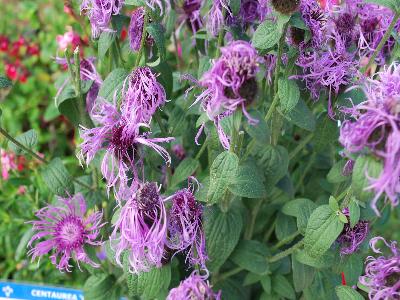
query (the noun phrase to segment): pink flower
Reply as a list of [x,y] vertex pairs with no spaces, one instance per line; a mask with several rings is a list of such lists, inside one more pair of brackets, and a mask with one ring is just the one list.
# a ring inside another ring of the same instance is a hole
[[72,49],[75,49],[80,43],[80,37],[77,33],[73,31],[72,27],[68,26],[67,29],[69,30],[62,35],[57,35],[56,39],[59,49],[59,50],[63,51],[67,49],[70,45]]
[[4,180],[8,180],[9,178],[9,171],[11,170],[15,170],[19,167],[18,166],[16,162],[16,157],[14,153],[8,152],[2,149],[0,149],[0,162],[2,174],[2,176]]

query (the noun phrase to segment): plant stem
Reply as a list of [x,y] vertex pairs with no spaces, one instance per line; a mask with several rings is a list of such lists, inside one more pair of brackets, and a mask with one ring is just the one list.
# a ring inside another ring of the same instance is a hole
[[[219,33],[218,38],[216,53],[215,57],[219,57],[220,53],[220,50],[222,46],[224,38],[225,32],[224,28],[222,28]],[[222,7],[222,11],[223,19],[225,19],[226,15],[226,11],[225,7]]]
[[275,245],[271,248],[274,250],[276,250],[285,245],[289,243],[299,235],[301,234],[299,233],[301,232],[297,231],[292,234],[288,236],[280,241]]
[[299,241],[299,242],[294,245],[290,248],[279,253],[268,259],[268,262],[271,263],[278,261],[288,256],[294,252],[294,251],[298,249],[303,245],[304,241],[302,240]]
[[208,139],[206,139],[203,143],[198,153],[196,154],[195,159],[195,160],[199,160],[202,154],[203,154],[207,147],[208,143]]
[[264,199],[259,200],[255,206],[254,207],[251,213],[251,218],[249,226],[244,236],[244,239],[249,240],[252,238],[254,231],[255,224],[258,213],[262,205],[266,199],[267,198],[262,198]]
[[271,225],[267,232],[264,234],[263,241],[264,243],[268,241],[272,234],[275,228],[276,224],[276,219]]
[[274,77],[274,98],[265,118],[267,122],[271,117],[279,101],[278,90],[278,83],[281,64],[282,58],[283,49],[285,40],[285,38],[288,28],[289,23],[286,23],[284,27],[283,32],[278,45],[278,50],[277,59]]
[[242,267],[239,267],[235,268],[222,274],[217,277],[215,282],[221,281],[226,279],[242,271],[243,269]]
[[[14,138],[6,131],[2,128],[0,126],[0,134],[10,141],[18,147],[23,150],[36,159],[41,162],[45,164],[49,164],[49,161],[42,157],[18,141]],[[86,184],[75,178],[71,179],[76,183],[88,189],[93,190],[93,187],[90,186]]]
[[159,112],[157,112],[153,115],[156,121],[159,126],[161,131],[164,136],[168,136],[168,132],[164,125],[163,125],[161,116],[160,116]]
[[289,160],[293,159],[311,140],[313,138],[313,134],[310,134],[302,140],[296,147],[293,151],[289,153]]
[[142,54],[144,50],[144,46],[146,39],[147,26],[149,21],[149,14],[146,7],[144,7],[145,11],[144,21],[140,47],[135,64],[134,69],[135,69],[139,66]]
[[397,11],[392,20],[385,34],[378,45],[373,54],[370,58],[367,65],[362,69],[361,73],[365,73],[373,63],[375,60],[377,56],[384,46],[391,34],[396,24],[400,17],[400,10],[398,11]]

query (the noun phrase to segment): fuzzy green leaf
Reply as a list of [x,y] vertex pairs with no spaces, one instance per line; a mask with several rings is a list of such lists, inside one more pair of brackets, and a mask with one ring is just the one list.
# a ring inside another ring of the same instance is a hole
[[114,95],[116,96],[118,101],[121,97],[121,92],[123,84],[125,80],[129,73],[127,70],[121,68],[117,68],[112,71],[106,78],[100,88],[98,96],[105,99],[110,102],[112,103],[114,99]]
[[74,194],[74,185],[71,176],[68,171],[63,164],[60,158],[54,158],[42,171],[42,176],[46,184],[51,191],[55,194],[61,196],[66,196]]
[[171,181],[171,185],[174,186],[185,180],[194,173],[199,166],[199,162],[196,160],[192,158],[185,158],[178,166],[175,171],[173,176],[172,177]]
[[338,295],[339,300],[362,300],[365,298],[354,289],[349,286],[340,285],[342,286],[337,286],[335,289],[337,297]]
[[[16,140],[29,149],[33,149],[37,144],[38,140],[38,138],[37,134],[35,130],[32,129],[19,135],[15,138]],[[22,154],[20,153],[26,152],[10,141],[9,140],[8,147],[17,154]]]
[[287,79],[288,78],[280,78],[278,84],[278,93],[280,101],[280,108],[283,114],[284,113],[288,113],[293,109],[295,108],[300,98],[300,91],[295,81]]
[[103,31],[100,36],[98,42],[98,56],[99,60],[102,60],[115,39],[116,35],[114,32]]
[[252,240],[242,240],[238,245],[235,250],[232,254],[230,258],[234,263],[243,268],[253,273],[261,275],[265,274],[268,270],[268,266],[267,262],[266,257],[268,253],[266,246],[258,241]]
[[379,177],[383,167],[381,162],[370,156],[359,156],[356,160],[353,170],[352,181],[352,187],[354,194],[357,198],[359,200],[366,202],[371,200],[374,196],[374,192],[370,190],[365,190],[370,186],[370,182],[368,178],[375,178]]

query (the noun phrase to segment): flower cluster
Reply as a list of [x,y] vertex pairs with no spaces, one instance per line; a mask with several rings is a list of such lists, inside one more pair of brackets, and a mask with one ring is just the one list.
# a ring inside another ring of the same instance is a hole
[[[342,232],[336,241],[341,245],[340,252],[341,255],[349,255],[357,251],[366,238],[369,232],[369,222],[367,221],[361,220],[351,228],[350,222],[346,223]],[[349,208],[345,208],[343,212],[349,220]]]
[[18,39],[12,42],[9,37],[4,35],[0,35],[0,57],[3,61],[5,68],[5,73],[9,79],[14,81],[17,80],[22,83],[26,82],[30,75],[27,65],[24,61],[28,59],[33,56],[39,56],[40,50],[38,45],[29,41],[25,38],[23,36],[19,36]]
[[[59,198],[57,205],[49,205],[36,212],[36,216],[39,220],[28,222],[33,225],[34,234],[28,244],[31,249],[27,254],[32,256],[32,261],[36,258],[52,252],[50,257],[52,264],[56,265],[59,270],[70,272],[71,268],[70,259],[73,258],[77,263],[82,262],[90,265],[96,268],[100,267],[87,254],[84,249],[84,245],[95,246],[101,245],[102,241],[96,241],[99,235],[101,227],[105,224],[101,224],[102,216],[102,212],[93,212],[86,216],[87,209],[85,200],[81,194],[77,194],[66,198]],[[37,243],[33,246],[33,242],[45,238],[45,240]]]
[[384,193],[390,200],[393,206],[398,205],[399,201],[398,197],[400,190],[400,167],[398,163],[400,156],[400,65],[393,64],[377,75],[377,79],[370,79],[364,86],[364,91],[367,96],[367,100],[351,108],[343,108],[343,112],[350,118],[343,122],[340,131],[340,136],[339,140],[348,154],[355,153],[361,153],[364,149],[368,149],[376,158],[383,161],[383,169],[378,178],[372,178],[368,177],[370,181],[370,189],[374,190],[376,194],[372,202],[372,206],[378,215],[379,213],[376,204],[380,196]]
[[206,112],[210,120],[214,121],[219,129],[221,143],[225,148],[229,148],[229,139],[223,133],[219,123],[220,119],[229,115],[234,112],[237,108],[241,108],[248,121],[253,124],[257,122],[247,113],[246,106],[254,101],[257,94],[257,85],[256,76],[259,70],[259,65],[262,61],[253,46],[247,42],[241,40],[232,42],[227,46],[221,48],[221,57],[214,61],[210,70],[204,73],[198,84],[205,89],[197,98],[194,104],[201,102],[202,107]]
[[399,276],[400,272],[400,267],[399,263],[400,259],[400,252],[395,241],[388,243],[383,237],[376,237],[370,240],[370,246],[374,253],[382,254],[381,250],[375,246],[380,241],[384,242],[391,252],[391,255],[385,256],[382,255],[376,258],[372,256],[367,257],[366,262],[365,275],[360,277],[359,281],[369,289],[369,298],[374,300],[397,299],[400,297],[400,280]]
[[0,149],[0,159],[1,173],[3,180],[8,180],[9,178],[9,172],[12,170],[23,171],[25,167],[26,161],[25,157],[23,156],[17,156],[12,152],[8,152],[4,149]]
[[81,7],[81,12],[85,13],[88,17],[90,21],[92,30],[92,36],[95,38],[99,36],[102,31],[112,31],[109,27],[112,15],[118,15],[123,5],[123,0],[82,0]]
[[208,282],[204,277],[200,275],[196,272],[193,272],[190,276],[180,283],[178,287],[172,289],[167,296],[167,300],[189,300],[193,299],[214,300],[221,300],[221,290],[217,293],[214,292]]
[[[126,200],[125,195],[129,195],[139,187],[139,175],[138,168],[142,163],[140,155],[141,145],[150,147],[162,156],[168,164],[171,158],[168,152],[157,143],[170,142],[174,138],[150,138],[150,118],[157,108],[165,102],[165,92],[150,69],[146,67],[137,69],[127,77],[124,85],[123,100],[119,109],[116,102],[118,96],[114,95],[114,103],[110,103],[102,99],[97,99],[92,110],[92,118],[99,125],[94,128],[86,128],[82,127],[81,134],[83,141],[80,146],[79,158],[88,165],[100,150],[106,150],[101,166],[102,173],[107,182],[108,189],[114,188],[115,194],[118,200]],[[125,90],[125,84],[129,85]]]

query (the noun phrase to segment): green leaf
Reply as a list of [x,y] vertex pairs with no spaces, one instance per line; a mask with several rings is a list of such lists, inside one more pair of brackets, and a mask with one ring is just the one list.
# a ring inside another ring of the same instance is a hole
[[295,290],[296,292],[300,292],[302,291],[310,285],[313,281],[315,274],[315,269],[307,265],[305,265],[301,263],[296,259],[294,254],[293,253],[291,259],[292,263],[293,281]]
[[68,171],[63,164],[60,158],[54,158],[42,171],[42,177],[46,184],[53,193],[60,196],[66,196],[74,194],[74,185],[71,176]]
[[4,89],[12,86],[12,82],[6,77],[4,76],[0,76],[0,89]]
[[360,208],[358,204],[356,202],[353,198],[348,207],[349,208],[350,226],[352,228],[359,222],[360,218]]
[[272,281],[270,276],[268,275],[264,275],[261,280],[262,281],[260,281],[264,291],[269,294],[271,293],[272,289]]
[[338,212],[338,215],[339,219],[341,222],[346,224],[347,222],[348,224],[348,220],[346,216],[346,215],[341,212]]
[[300,91],[295,81],[287,79],[288,78],[279,78],[278,85],[278,93],[280,101],[280,109],[284,114],[288,113],[293,109],[295,108],[300,98]]
[[274,22],[270,20],[266,20],[260,24],[257,28],[253,36],[252,43],[253,44],[255,48],[259,49],[264,50],[274,47],[279,41],[280,37],[282,34],[282,26],[279,26]]
[[275,233],[278,240],[281,240],[287,237],[297,231],[295,219],[293,218],[281,213],[278,213],[276,220]]
[[266,190],[264,184],[264,176],[259,170],[256,164],[251,161],[245,163],[240,165],[239,166],[236,178],[234,178],[233,183],[229,185],[229,189],[233,194],[241,197],[252,198],[262,198],[266,196]]
[[89,277],[86,281],[83,288],[84,295],[85,299],[94,300],[116,300],[120,297],[117,292],[118,289],[115,289],[116,285],[115,284],[115,279],[113,275],[103,274],[97,274]]
[[322,152],[327,149],[328,145],[332,145],[332,139],[337,140],[338,136],[338,128],[337,123],[333,120],[325,113],[320,115],[317,121],[313,140],[315,149],[318,152]]
[[266,246],[258,241],[252,240],[242,240],[237,246],[235,250],[230,257],[233,262],[244,269],[256,274],[263,275],[268,271],[268,264],[266,259],[268,252]]
[[338,295],[339,300],[362,300],[365,298],[355,290],[349,286],[340,285],[342,286],[337,286],[335,289],[337,297]]
[[228,280],[219,281],[214,287],[213,285],[213,290],[216,292],[221,290],[221,300],[249,300],[249,290],[241,286],[240,282],[230,279],[226,279]]
[[77,126],[81,123],[80,116],[82,115],[79,108],[78,101],[75,90],[71,85],[67,85],[62,91],[55,99],[55,105],[60,113],[68,118],[68,119],[73,125]]
[[399,10],[400,6],[400,1],[398,0],[366,0],[365,2],[369,3],[373,3],[381,6],[386,7],[390,9],[394,12],[396,12]]
[[287,278],[281,275],[277,275],[273,277],[272,278],[272,288],[275,293],[285,298],[292,299],[296,299],[295,291],[294,290],[292,286],[287,279]]
[[301,198],[290,201],[283,206],[282,211],[284,214],[296,217],[297,219],[297,227],[300,232],[300,233],[304,234],[305,233],[309,217],[310,217],[313,211],[317,208],[317,204],[310,200],[305,198]]
[[368,178],[375,178],[379,177],[383,167],[381,162],[377,160],[371,156],[359,156],[356,160],[353,170],[352,181],[352,187],[354,194],[357,198],[359,200],[366,202],[370,200],[374,197],[374,192],[370,190],[365,190],[370,186],[370,182]]
[[[138,296],[142,299],[153,299],[161,292],[167,289],[170,283],[171,279],[171,267],[168,263],[160,268],[153,268],[148,272],[141,272],[138,274],[132,274],[126,271],[129,295],[132,297]],[[124,258],[125,272],[126,270],[126,265],[128,262],[126,255]]]
[[212,65],[211,62],[210,57],[206,56],[202,56],[199,61],[198,77],[199,78],[201,78],[204,73],[210,69]]
[[212,164],[210,171],[210,184],[207,198],[207,202],[211,204],[213,203],[217,203],[223,198],[226,191],[229,185],[234,182],[237,172],[239,160],[236,154],[226,151],[218,155]]
[[239,0],[230,0],[229,3],[229,7],[231,10],[233,15],[237,16],[239,13],[241,5],[241,1]]
[[125,0],[124,3],[125,5],[129,5],[136,6],[136,7],[143,6],[145,5],[145,1],[139,0]]
[[342,257],[341,258],[338,263],[335,263],[334,266],[333,271],[337,273],[337,274],[341,274],[343,272],[345,276],[347,284],[350,286],[356,285],[360,276],[362,275],[364,268],[364,260],[363,256],[357,253],[354,253],[350,255],[346,255]]
[[261,113],[257,111],[252,111],[254,112],[250,112],[250,114],[254,119],[258,120],[258,123],[254,125],[249,124],[248,122],[244,122],[244,128],[248,134],[252,137],[257,144],[264,145],[268,144],[270,140],[270,131],[266,122],[264,118]]
[[199,166],[199,162],[196,160],[192,158],[185,158],[178,166],[175,171],[171,179],[171,186],[175,186],[181,182],[185,180],[194,173]]
[[343,170],[346,163],[346,161],[344,160],[340,160],[340,161],[335,163],[332,167],[327,175],[327,178],[328,182],[333,183],[339,183],[347,180],[349,177],[343,175]]
[[27,229],[20,239],[17,247],[15,251],[15,260],[18,261],[26,254],[26,251],[28,243],[32,236],[33,236],[34,232],[32,228]]
[[307,253],[312,257],[317,258],[323,255],[331,246],[343,230],[344,224],[340,221],[335,211],[334,213],[328,205],[322,205],[314,210],[310,217],[308,222],[304,240],[304,248]]
[[248,272],[245,277],[243,282],[243,286],[248,286],[256,283],[260,281],[263,276],[249,272]]
[[116,96],[118,101],[121,97],[121,92],[123,84],[129,73],[128,71],[122,68],[117,68],[112,71],[106,78],[100,88],[98,96],[103,98],[112,103],[114,100],[114,95]]
[[305,265],[320,269],[331,267],[334,262],[335,256],[334,258],[333,252],[329,251],[324,254],[323,256],[316,258],[310,257],[307,253],[306,251],[302,250],[301,251],[297,251],[295,254],[295,259],[296,257],[297,261]]
[[262,168],[268,184],[273,185],[277,183],[281,179],[285,176],[288,170],[289,160],[289,156],[286,148],[280,145],[276,146],[268,145],[261,150],[261,151],[257,153],[258,159],[259,164]]
[[284,116],[288,121],[301,128],[310,131],[314,131],[316,126],[315,116],[314,115],[310,110],[306,104],[302,99],[299,99],[298,103],[297,103],[296,107],[289,112],[285,114],[284,115]]
[[330,207],[332,211],[337,212],[335,211],[339,211],[339,205],[336,199],[334,198],[336,197],[330,196],[329,199],[329,207]]
[[166,61],[160,61],[162,62],[153,68],[155,72],[159,74],[157,78],[158,82],[164,87],[166,93],[167,99],[171,99],[172,95],[173,87],[173,76],[171,68]]
[[146,29],[148,33],[152,36],[158,49],[158,51],[161,61],[165,61],[166,59],[166,51],[164,34],[164,30],[161,24],[159,23],[150,23],[147,27]]
[[[15,138],[17,141],[26,147],[31,150],[36,146],[38,141],[38,137],[36,131],[32,129],[19,135]],[[8,147],[17,154],[22,154],[20,153],[26,152],[25,151],[10,141],[8,143]]]
[[116,34],[113,32],[103,31],[100,36],[98,42],[98,56],[99,60],[102,60],[110,47],[114,41],[116,37]]
[[216,206],[212,206],[205,209],[203,219],[203,223],[206,240],[206,247],[209,260],[207,266],[211,272],[218,270],[228,258],[235,248],[239,240],[243,224],[241,213],[236,207],[232,207],[228,212],[224,213]]

